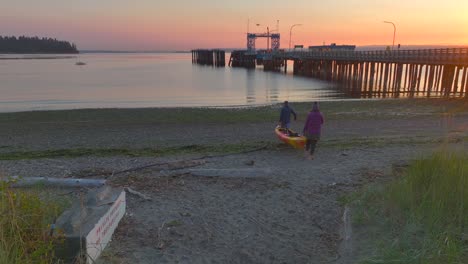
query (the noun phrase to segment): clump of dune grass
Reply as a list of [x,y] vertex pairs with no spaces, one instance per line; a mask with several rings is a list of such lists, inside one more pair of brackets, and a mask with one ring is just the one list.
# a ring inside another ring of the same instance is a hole
[[373,248],[373,256],[367,258],[361,263],[468,263],[468,155],[464,153],[449,153],[445,152],[435,154],[428,158],[414,161],[400,178],[384,186],[372,187],[356,197],[353,202],[355,210],[354,215],[354,224],[367,231],[369,238],[366,246]]
[[55,219],[63,210],[63,203],[44,199],[35,191],[20,191],[10,188],[11,183],[0,178],[0,264],[10,264],[37,263],[42,264],[55,263],[54,256],[54,248],[61,239],[59,236],[51,236],[50,232],[51,226]]

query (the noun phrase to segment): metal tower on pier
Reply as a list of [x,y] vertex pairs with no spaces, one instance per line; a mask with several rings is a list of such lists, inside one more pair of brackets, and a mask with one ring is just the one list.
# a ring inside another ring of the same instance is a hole
[[280,47],[280,34],[278,33],[274,33],[272,34],[269,32],[265,33],[247,33],[247,50],[250,52],[255,52],[256,47],[255,43],[257,38],[267,38],[269,42],[271,39],[271,45],[269,48],[272,50],[278,50]]

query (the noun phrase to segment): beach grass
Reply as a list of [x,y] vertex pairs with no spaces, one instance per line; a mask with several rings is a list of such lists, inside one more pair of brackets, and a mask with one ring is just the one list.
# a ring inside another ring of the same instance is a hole
[[47,195],[39,186],[28,191],[12,189],[8,186],[12,183],[5,181],[0,181],[0,264],[13,264],[36,263],[42,264],[55,263],[54,255],[54,251],[56,244],[61,242],[61,236],[50,236],[51,225],[54,221],[65,209],[68,203],[65,198],[58,200]]
[[[101,124],[109,123],[128,124],[143,123],[174,124],[181,123],[185,124],[202,123],[238,123],[261,122],[276,122],[278,118],[278,111],[282,104],[274,104],[269,106],[221,108],[150,108],[128,109],[91,109],[69,110],[40,111],[9,113],[0,113],[0,123],[5,124],[13,123],[17,124],[32,123],[92,123]],[[360,100],[326,101],[319,104],[327,119],[345,119],[350,117],[362,119],[375,118],[402,118],[420,115],[455,114],[468,112],[468,101],[461,99],[395,99],[391,100]],[[313,104],[309,102],[291,102],[291,105],[299,115],[299,120],[303,120]]]
[[357,229],[365,230],[367,247],[373,248],[372,257],[367,257],[361,263],[450,263],[467,263],[468,259],[468,153],[457,153],[439,152],[430,157],[414,161],[400,178],[386,185],[373,186],[351,198],[351,205],[353,209],[353,224]]

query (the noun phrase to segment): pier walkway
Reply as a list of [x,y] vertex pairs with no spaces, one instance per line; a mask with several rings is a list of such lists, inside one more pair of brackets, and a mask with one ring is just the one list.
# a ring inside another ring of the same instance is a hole
[[430,49],[408,50],[399,50],[389,51],[385,50],[371,51],[327,51],[323,52],[319,51],[297,50],[293,50],[282,52],[279,51],[272,54],[272,58],[289,59],[287,60],[303,59],[326,60],[349,61],[387,62],[396,63],[409,63],[432,64],[468,65],[468,48],[449,48],[447,49]]

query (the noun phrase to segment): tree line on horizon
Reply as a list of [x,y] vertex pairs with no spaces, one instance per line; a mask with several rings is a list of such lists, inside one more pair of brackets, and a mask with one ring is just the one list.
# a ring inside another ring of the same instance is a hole
[[67,41],[61,41],[56,39],[48,38],[30,37],[22,36],[18,37],[12,36],[0,36],[0,53],[59,53],[57,54],[66,53],[79,53],[75,44]]

